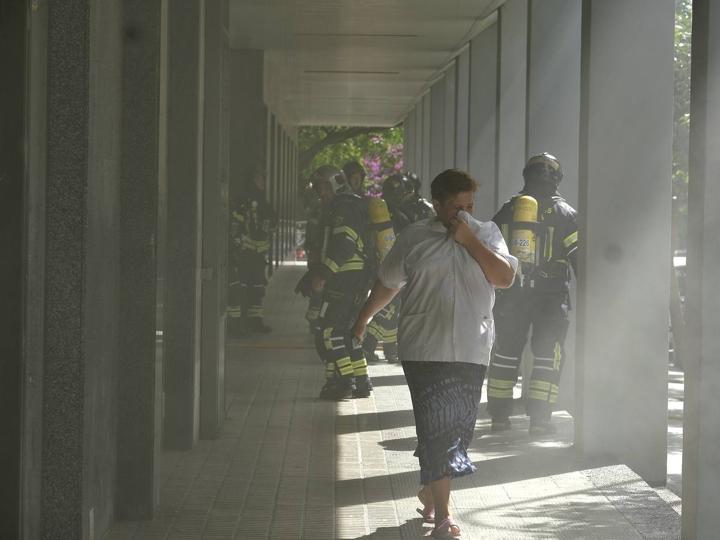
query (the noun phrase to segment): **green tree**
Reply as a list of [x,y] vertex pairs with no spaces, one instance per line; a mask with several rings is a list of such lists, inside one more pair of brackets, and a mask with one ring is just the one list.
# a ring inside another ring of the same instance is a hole
[[319,166],[328,164],[340,167],[348,161],[358,161],[367,168],[371,182],[378,180],[373,175],[375,162],[382,161],[385,172],[402,164],[402,153],[403,131],[401,127],[384,128],[380,127],[344,127],[332,126],[328,127],[306,126],[299,129],[299,156],[300,184],[305,186],[311,173]]

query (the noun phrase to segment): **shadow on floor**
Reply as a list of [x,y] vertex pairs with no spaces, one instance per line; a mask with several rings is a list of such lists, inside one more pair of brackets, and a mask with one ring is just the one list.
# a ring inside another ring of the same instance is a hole
[[412,519],[399,526],[391,527],[380,527],[375,531],[369,534],[354,538],[351,540],[390,540],[422,538],[429,538],[428,534],[431,529],[431,525],[426,525],[424,530],[422,527],[422,521],[419,519]]
[[405,386],[407,385],[404,375],[385,375],[377,376],[377,375],[372,377],[373,387]]
[[403,451],[414,452],[417,446],[417,437],[407,437],[409,438],[392,439],[380,441],[378,444],[386,450],[397,451]]
[[336,420],[336,434],[343,434],[356,433],[370,431],[395,429],[403,427],[414,426],[414,415],[412,410],[398,410],[396,411],[387,411],[338,416]]
[[[517,455],[506,455],[474,462],[478,469],[475,474],[455,480],[453,484],[453,491],[498,485],[597,468],[615,465],[619,462],[608,457],[589,460],[572,448],[536,448]],[[386,491],[373,489],[373,483],[378,483],[381,479],[387,479],[392,486],[394,499],[413,497],[415,493],[418,474],[415,470],[365,479],[340,480],[335,482],[336,493],[343,493],[336,501],[336,506],[349,506],[383,502],[393,499],[386,496]]]

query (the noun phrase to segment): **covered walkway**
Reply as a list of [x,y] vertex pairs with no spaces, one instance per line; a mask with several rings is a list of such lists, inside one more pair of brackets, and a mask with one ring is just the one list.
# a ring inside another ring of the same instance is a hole
[[[485,221],[519,186],[527,156],[549,150],[564,163],[563,195],[579,212],[579,269],[565,376],[560,396],[571,410],[557,439],[529,443],[519,417],[517,433],[490,436],[482,416],[473,452],[481,471],[461,482],[452,504],[467,537],[677,538],[678,517],[646,483],[682,490],[682,539],[716,539],[720,528],[720,289],[716,286],[720,257],[720,118],[720,2],[693,0],[692,63],[687,266],[686,347],[681,443],[677,375],[672,375],[673,408],[668,422],[668,303],[670,299],[675,0],[272,0],[30,0],[2,3],[0,16],[0,128],[0,415],[0,539],[93,540],[111,538],[317,538],[412,537],[423,533],[414,511],[417,476],[409,401],[398,366],[371,366],[378,387],[373,399],[336,405],[314,402],[322,376],[301,316],[304,302],[290,293],[297,268],[281,266],[293,253],[303,171],[299,129],[309,126],[403,127],[404,167],[421,175],[423,195],[437,172],[456,166],[481,181],[474,214]],[[267,341],[227,341],[229,210],[242,195],[248,168],[261,164],[268,173],[267,198],[280,216],[270,255],[275,274],[268,306],[275,331]]]
[[[399,365],[380,364],[370,366],[375,388],[372,398],[335,403],[315,400],[323,375],[303,318],[305,304],[299,296],[289,294],[303,269],[287,265],[275,274],[268,292],[268,321],[276,330],[268,336],[232,341],[227,352],[227,417],[218,439],[201,441],[190,451],[164,453],[160,500],[156,516],[152,521],[116,523],[104,540],[195,539],[413,539],[428,535],[430,530],[416,515],[418,480],[414,424],[409,394]],[[516,415],[514,432],[492,435],[482,406],[471,455],[478,466],[478,473],[457,481],[451,504],[466,539],[667,539],[679,537],[680,517],[667,500],[627,467],[612,461],[584,458],[572,446],[573,419],[563,411],[554,415],[560,429],[555,437],[530,441],[524,416]]]

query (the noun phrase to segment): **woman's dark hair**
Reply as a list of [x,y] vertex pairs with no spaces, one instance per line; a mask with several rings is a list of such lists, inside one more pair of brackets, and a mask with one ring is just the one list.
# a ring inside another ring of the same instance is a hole
[[474,192],[478,189],[479,185],[469,174],[458,169],[448,169],[437,175],[431,184],[431,198],[443,204],[449,198],[462,192],[466,192],[470,191]]

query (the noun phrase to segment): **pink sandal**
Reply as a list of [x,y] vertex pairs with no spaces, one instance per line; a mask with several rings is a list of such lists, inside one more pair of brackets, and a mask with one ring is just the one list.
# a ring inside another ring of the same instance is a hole
[[444,539],[451,539],[460,538],[461,533],[458,525],[453,521],[451,517],[447,517],[447,518],[435,526],[430,536],[433,538]]

